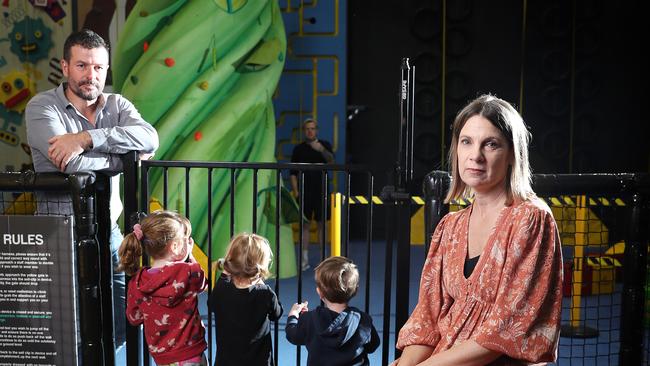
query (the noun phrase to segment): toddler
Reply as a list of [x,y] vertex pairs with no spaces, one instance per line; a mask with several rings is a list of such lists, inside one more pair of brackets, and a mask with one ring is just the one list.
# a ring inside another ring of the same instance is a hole
[[236,365],[259,366],[274,366],[270,328],[270,322],[279,319],[283,311],[275,293],[264,281],[270,275],[269,268],[272,258],[272,252],[267,239],[259,235],[243,233],[236,236],[230,242],[225,255],[219,262],[219,270],[223,271],[216,283],[209,300],[209,311],[214,314],[217,346],[215,365],[222,366]]
[[288,341],[296,345],[305,345],[308,351],[307,366],[321,365],[334,366],[369,365],[368,354],[373,352],[378,348],[380,341],[377,332],[372,323],[372,318],[362,311],[354,307],[350,307],[348,303],[358,291],[359,275],[356,265],[346,257],[334,256],[323,261],[315,269],[316,291],[324,304],[309,312],[306,302],[293,305],[289,313],[286,328],[286,336]]
[[[176,212],[166,211],[156,211],[142,219],[124,239],[119,249],[120,263],[118,269],[132,276],[128,286],[127,306],[126,313],[128,321],[133,325],[144,324],[144,333],[150,353],[158,365],[181,366],[203,366],[208,364],[203,351],[208,347],[205,338],[205,329],[201,321],[198,309],[197,295],[207,287],[203,271],[191,254],[193,245],[190,221]],[[139,268],[143,250],[150,258],[150,266]]]

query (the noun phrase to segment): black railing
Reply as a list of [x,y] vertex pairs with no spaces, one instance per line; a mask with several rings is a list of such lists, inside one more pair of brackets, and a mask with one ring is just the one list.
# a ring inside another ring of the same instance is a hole
[[[67,175],[58,173],[36,173],[29,171],[20,173],[0,173],[0,193],[30,193],[36,196],[43,194],[44,200],[38,199],[38,215],[54,215],[65,214],[56,210],[61,202],[47,202],[48,194],[65,197],[66,205],[71,204],[74,217],[74,234],[78,295],[78,323],[80,340],[80,353],[78,357],[82,365],[114,365],[111,283],[102,280],[111,278],[110,250],[106,233],[111,230],[108,215],[100,214],[104,210],[108,212],[108,199],[110,192],[107,176],[85,173],[79,173]],[[32,206],[37,203],[30,198],[24,198],[24,202],[13,202],[14,205]],[[47,210],[50,203],[55,207]],[[22,212],[33,215],[37,212]]]
[[[250,226],[247,231],[257,232],[262,207],[258,207],[260,191],[274,192],[272,220],[268,222],[275,228],[268,238],[276,254],[274,258],[275,272],[274,290],[280,297],[282,290],[280,286],[280,269],[283,265],[280,254],[280,242],[288,238],[281,238],[281,228],[286,202],[282,201],[284,180],[282,174],[297,170],[299,197],[295,211],[301,213],[305,211],[303,199],[305,172],[321,172],[322,208],[320,224],[322,228],[319,239],[322,244],[320,255],[321,260],[327,256],[325,227],[333,181],[340,182],[344,197],[350,197],[353,177],[365,181],[363,187],[368,190],[364,195],[369,203],[366,208],[365,237],[367,248],[365,255],[365,310],[369,310],[370,296],[370,273],[373,212],[372,196],[373,186],[373,176],[363,167],[332,165],[293,163],[204,162],[188,161],[142,161],[139,173],[125,167],[125,188],[137,186],[139,174],[139,211],[148,211],[153,190],[157,189],[161,197],[156,197],[164,208],[178,209],[196,225],[207,222],[206,229],[207,258],[212,262],[215,231],[223,229],[214,225],[216,213],[223,215],[223,209],[230,210],[227,225],[229,238],[236,232],[237,210],[245,210],[251,214]],[[146,346],[138,346],[139,336],[130,332],[127,336],[127,365],[140,365],[138,354],[132,353],[132,349],[143,349],[144,366],[149,364],[149,357]],[[345,198],[342,203],[341,238],[341,255],[349,256],[349,201]],[[297,290],[295,301],[300,303],[303,299],[302,258],[299,254],[297,266]],[[212,319],[208,316],[208,356],[210,364],[214,361]],[[286,364],[286,360],[280,361],[278,349],[279,326],[277,321],[273,327],[274,358],[278,364]],[[252,200],[248,200],[250,207],[238,205],[239,192],[243,189],[250,190]],[[125,197],[125,217],[131,216],[136,210],[131,198]],[[253,176],[244,188],[240,181],[240,176],[249,173]],[[298,254],[307,245],[298,234]],[[303,226],[307,223],[302,219],[297,219],[298,233],[302,233]],[[218,197],[214,193],[214,187],[228,187]],[[296,347],[296,363],[300,363],[300,347]],[[196,202],[207,204],[205,209],[196,209]],[[212,266],[208,266],[207,279],[212,279]],[[384,332],[389,333],[390,322],[384,322]],[[175,192],[177,199],[176,208],[170,198]],[[192,176],[199,171],[201,178]],[[213,285],[210,281],[208,296]],[[285,317],[289,307],[285,305]]]

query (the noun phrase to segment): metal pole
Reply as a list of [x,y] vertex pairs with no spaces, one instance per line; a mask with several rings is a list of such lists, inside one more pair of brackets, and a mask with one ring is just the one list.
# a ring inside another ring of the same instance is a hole
[[101,339],[101,331],[102,327],[99,282],[99,247],[96,239],[97,229],[97,222],[95,206],[94,186],[91,185],[95,179],[84,179],[84,177],[73,174],[68,177],[73,207],[75,215],[75,222],[74,226],[76,241],[77,262],[79,293],[79,320],[81,340],[81,361],[83,365],[103,365],[105,349]]
[[110,217],[110,200],[111,194],[110,177],[102,174],[98,174],[96,184],[97,224],[97,237],[99,252],[99,280],[102,321],[102,334],[104,349],[104,357],[105,365],[115,365],[115,343],[114,320],[113,291],[113,272],[112,255],[110,247],[110,240],[112,225]]
[[396,169],[396,188],[393,192],[392,197],[396,214],[395,220],[397,245],[396,258],[396,289],[395,312],[395,341],[397,342],[399,331],[408,318],[409,301],[410,263],[410,205],[411,197],[409,190],[413,175],[412,158],[413,150],[414,92],[414,81],[415,69],[408,58],[403,58],[401,67],[400,96],[399,100],[400,106],[400,128],[399,157]]
[[[124,192],[124,215],[126,224],[124,230],[125,235],[132,232],[134,226],[138,221],[138,200],[137,196],[138,188],[138,154],[134,150],[122,156],[123,170]],[[139,326],[133,326],[126,320],[126,360],[127,366],[138,366],[141,346],[140,336],[141,334]],[[126,276],[125,283],[128,284],[130,280],[130,276]],[[125,294],[128,299],[128,285]]]
[[425,204],[424,220],[425,232],[425,256],[428,252],[431,239],[437,225],[444,215],[448,213],[449,207],[444,203],[445,195],[449,189],[451,178],[446,171],[435,171],[426,175],[423,181],[423,187],[422,187]]
[[643,358],[643,345],[644,333],[643,322],[645,298],[645,282],[647,267],[648,233],[647,226],[648,210],[642,194],[635,192],[632,197],[623,266],[625,270],[625,276],[623,285],[621,311],[621,328],[620,335],[621,339],[619,364],[624,365],[641,365]]
[[[389,347],[391,308],[393,254],[393,246],[394,234],[392,218],[394,213],[392,208],[386,208],[386,226],[385,224],[386,233],[385,264],[384,295],[383,322],[382,351],[382,365],[387,365],[389,361]],[[396,348],[395,358],[399,357],[399,352]]]

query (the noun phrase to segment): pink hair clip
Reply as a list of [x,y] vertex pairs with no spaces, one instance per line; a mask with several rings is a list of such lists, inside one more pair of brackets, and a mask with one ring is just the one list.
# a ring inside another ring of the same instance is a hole
[[133,227],[133,232],[138,240],[142,240],[143,236],[143,234],[142,229],[140,224],[135,224]]

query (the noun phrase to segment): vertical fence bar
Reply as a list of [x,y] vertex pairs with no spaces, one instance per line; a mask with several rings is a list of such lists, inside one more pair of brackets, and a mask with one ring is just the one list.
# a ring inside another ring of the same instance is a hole
[[231,167],[230,172],[230,238],[234,237],[235,227],[235,206],[236,184],[236,169]]
[[[188,166],[185,170],[185,203],[184,205],[185,215],[188,220],[190,219],[190,169]],[[180,207],[179,210],[180,212]]]
[[[207,236],[208,244],[207,253],[208,287],[208,301],[209,301],[213,285],[212,264],[212,179],[213,169],[208,167],[207,188]],[[213,356],[212,341],[213,337],[212,316],[208,306],[208,361],[211,366],[214,360]]]
[[648,231],[648,210],[645,200],[645,196],[636,191],[632,196],[628,223],[626,246],[624,254],[624,266],[626,273],[624,280],[621,310],[621,328],[620,335],[621,339],[620,360],[620,365],[640,365],[643,359],[643,344],[644,332],[642,319],[644,314],[645,300],[645,281],[647,269]]
[[343,211],[345,215],[343,222],[344,226],[343,246],[342,251],[346,257],[349,257],[349,228],[350,206],[350,196],[351,174],[347,169],[345,172],[345,176],[346,192],[344,202],[344,210]]
[[[301,304],[302,300],[302,274],[303,258],[302,254],[305,243],[303,241],[303,234],[304,221],[302,217],[304,214],[304,170],[299,170],[298,184],[299,188],[299,210],[300,216],[298,232],[299,230],[299,250],[298,273],[297,296],[296,302]],[[300,366],[301,362],[301,350],[300,346],[296,346],[296,366]]]
[[[168,168],[164,166],[163,171],[163,208],[165,209],[169,209],[168,202]],[[143,205],[143,210],[145,209]]]
[[113,274],[112,255],[110,245],[111,227],[110,208],[111,186],[109,177],[102,174],[98,174],[96,184],[97,226],[97,237],[99,252],[99,283],[101,306],[102,328],[102,335],[104,350],[104,362],[108,365],[113,365],[115,354],[114,350],[115,344],[114,321],[113,290]]
[[252,230],[255,234],[257,231],[257,211],[258,193],[257,191],[258,187],[258,169],[253,169],[253,183],[252,196],[253,194],[252,201]]
[[[385,201],[386,212],[386,225],[385,223],[386,237],[385,255],[384,292],[383,322],[382,349],[382,365],[387,365],[389,361],[389,349],[391,328],[390,330],[392,291],[393,245],[394,238],[393,221],[393,209],[386,206],[394,203]],[[394,358],[398,358],[397,350]]]
[[[138,187],[138,155],[134,150],[124,155],[122,160],[123,164],[124,190],[124,218],[125,226],[124,231],[125,235],[131,233],[136,222],[132,222],[133,219],[138,217],[138,199],[137,195]],[[126,330],[126,360],[127,366],[135,366],[139,364],[140,336],[140,327],[132,326],[125,318]],[[128,299],[128,284],[131,276],[125,275],[125,295]]]
[[[149,214],[149,199],[150,195],[149,188],[149,166],[152,161],[148,160],[141,162],[141,170],[140,179],[141,183],[140,196],[140,203],[141,211]],[[140,331],[142,338],[141,352],[143,364],[143,366],[150,366],[150,360],[146,338],[142,335],[142,331]],[[166,193],[162,200],[165,204],[164,208],[168,209],[167,204],[167,196]],[[148,258],[143,252],[142,262],[147,264]],[[166,182],[167,172],[165,168],[165,180]]]
[[370,312],[369,304],[370,300],[370,283],[372,251],[373,210],[374,202],[373,198],[374,180],[372,175],[369,171],[367,174],[367,194],[366,198],[368,202],[368,207],[366,213],[366,243],[367,247],[366,258],[366,274],[365,297],[365,306],[364,311],[369,314]]
[[394,221],[397,228],[396,241],[397,241],[396,260],[396,265],[395,302],[395,339],[396,343],[399,330],[406,321],[408,317],[409,297],[410,267],[410,257],[411,253],[410,236],[410,194],[406,193],[406,197],[396,199],[394,203],[396,210],[396,217]]
[[97,222],[95,204],[94,187],[88,187],[89,181],[82,180],[76,175],[70,175],[68,179],[75,217],[74,228],[76,240],[79,293],[79,323],[82,343],[80,352],[83,364],[100,365],[104,362],[104,354],[107,350],[102,343],[100,330],[102,326],[101,313],[101,301],[99,285],[99,245],[96,239],[97,229]]
[[[280,229],[281,221],[280,216],[282,211],[281,208],[281,172],[278,168],[276,172],[275,193],[276,199],[275,216],[276,220],[275,231],[275,259],[274,257],[275,265],[275,293],[279,298],[280,292],[280,268],[281,264],[280,247]],[[275,320],[274,325],[274,365],[278,366],[279,348],[279,320]]]
[[[322,197],[321,200],[321,219],[319,223],[319,229],[318,235],[320,235],[320,259],[321,261],[325,259],[327,255],[326,252],[326,228],[327,218],[328,196],[329,198],[328,189],[328,172],[329,171],[325,170],[321,172],[321,179],[322,177],[321,186]],[[331,220],[330,223],[331,226]]]

